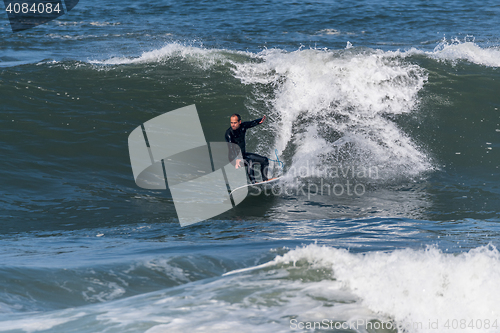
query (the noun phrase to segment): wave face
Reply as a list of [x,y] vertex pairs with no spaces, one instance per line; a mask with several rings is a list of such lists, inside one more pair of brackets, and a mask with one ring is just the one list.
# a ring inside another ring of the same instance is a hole
[[[132,217],[140,206],[132,207],[126,203],[152,194],[139,191],[130,181],[131,177],[125,137],[137,125],[167,111],[182,107],[187,99],[197,105],[207,141],[220,141],[227,126],[227,115],[240,111],[246,120],[268,115],[268,123],[250,132],[247,139],[250,151],[274,157],[275,149],[285,162],[288,172],[285,184],[300,201],[308,200],[327,184],[336,190],[335,195],[315,195],[315,202],[329,206],[340,204],[344,207],[333,216],[331,210],[314,212],[332,219],[343,216],[358,217],[361,210],[389,216],[400,214],[417,218],[445,219],[462,218],[463,211],[471,211],[471,218],[495,218],[500,197],[496,183],[500,159],[498,152],[498,86],[496,61],[499,56],[496,48],[483,48],[472,42],[443,41],[433,50],[386,51],[352,47],[338,50],[299,49],[291,52],[275,49],[253,53],[173,43],[135,57],[113,57],[103,60],[48,62],[22,66],[21,72],[29,73],[29,79],[20,78],[18,68],[2,70],[5,92],[10,96],[4,114],[3,151],[11,157],[4,162],[4,170],[10,175],[5,184],[3,201],[9,215],[20,214],[28,219],[39,210],[57,218],[43,218],[41,223],[59,225],[59,207],[73,211],[70,216],[81,220],[91,210],[96,220],[126,221],[113,212],[116,207]],[[286,199],[277,211],[301,211],[297,218],[309,217],[304,208],[294,209]],[[176,218],[169,194],[164,198],[150,200],[167,203],[161,210]],[[350,194],[354,191],[364,194],[359,206],[350,201]],[[406,201],[404,212],[397,213],[393,201]],[[383,198],[382,202],[373,207],[374,198]],[[61,202],[60,193],[65,193],[66,199]],[[30,185],[19,187],[28,180]]]
[[[45,308],[53,307],[48,313],[24,312],[23,304],[33,304],[33,300],[25,300],[15,295],[13,290],[3,295],[13,306],[6,312],[7,305],[3,303],[4,313],[15,313],[12,319],[3,321],[0,331],[49,332],[62,332],[90,325],[95,330],[134,332],[206,331],[220,330],[224,331],[263,332],[269,331],[288,332],[298,328],[341,329],[357,332],[433,332],[440,329],[458,333],[471,324],[476,332],[498,332],[498,281],[500,258],[498,250],[491,245],[476,248],[456,255],[445,253],[433,246],[421,250],[403,249],[386,252],[357,253],[332,247],[312,244],[290,250],[280,249],[268,254],[275,258],[259,265],[233,270],[235,263],[225,256],[214,258],[212,253],[200,257],[197,253],[150,259],[142,259],[111,265],[98,264],[92,269],[30,269],[43,279],[49,272],[57,277],[53,282],[44,281],[57,295],[52,304],[39,304]],[[47,303],[50,298],[40,292],[44,286],[35,284],[28,287],[33,299]],[[25,274],[31,273],[28,269],[18,270]],[[78,303],[71,293],[82,299]]]

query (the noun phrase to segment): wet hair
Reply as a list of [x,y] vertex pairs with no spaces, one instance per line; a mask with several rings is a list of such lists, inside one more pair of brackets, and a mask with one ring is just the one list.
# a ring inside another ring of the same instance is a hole
[[231,115],[230,118],[235,117],[237,117],[238,121],[241,121],[241,116],[239,114],[235,113]]

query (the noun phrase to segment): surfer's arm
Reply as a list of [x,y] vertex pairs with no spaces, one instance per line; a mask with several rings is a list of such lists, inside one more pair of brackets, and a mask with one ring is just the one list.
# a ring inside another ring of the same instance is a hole
[[241,125],[248,129],[249,128],[251,128],[263,123],[266,118],[266,116],[263,117],[258,119],[256,119],[252,121],[243,122]]

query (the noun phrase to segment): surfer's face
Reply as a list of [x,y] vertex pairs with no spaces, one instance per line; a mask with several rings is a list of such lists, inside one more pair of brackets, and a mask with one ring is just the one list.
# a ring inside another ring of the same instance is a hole
[[233,130],[237,130],[240,126],[241,124],[241,120],[238,120],[238,117],[231,117],[230,120],[231,127]]

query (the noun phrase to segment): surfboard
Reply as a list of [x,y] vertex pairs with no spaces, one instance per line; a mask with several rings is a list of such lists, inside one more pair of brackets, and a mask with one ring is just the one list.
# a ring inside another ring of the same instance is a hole
[[247,184],[236,188],[229,193],[232,194],[236,191],[243,188],[253,186],[260,186],[276,182],[283,177],[281,176],[283,175],[276,177],[268,179],[269,180],[265,181],[254,183]]

